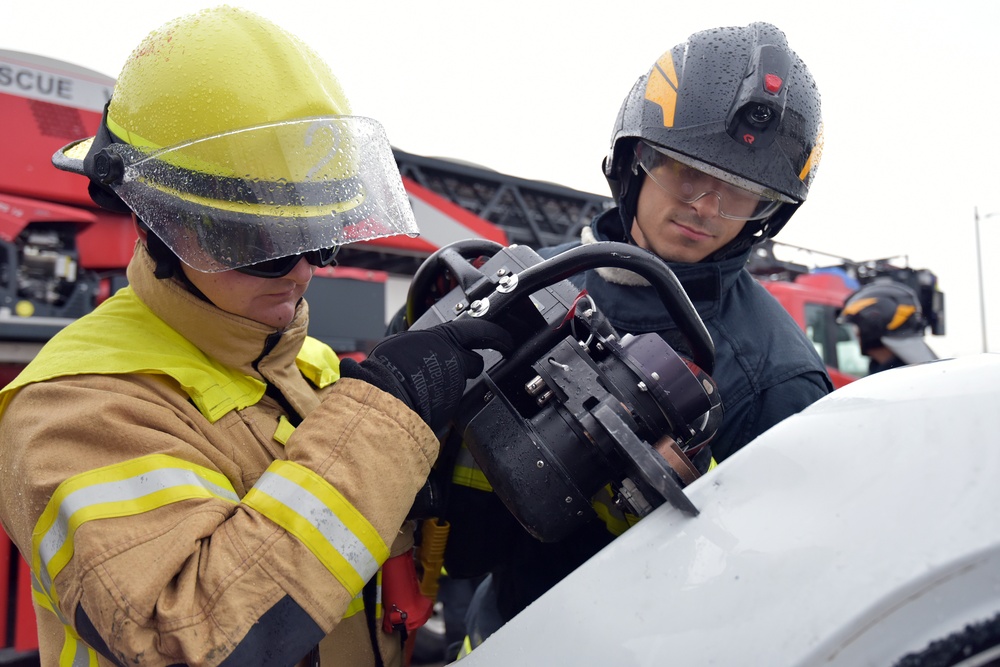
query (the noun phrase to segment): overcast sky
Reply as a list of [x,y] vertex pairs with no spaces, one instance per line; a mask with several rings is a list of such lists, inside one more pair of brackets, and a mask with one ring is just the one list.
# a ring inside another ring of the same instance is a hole
[[[420,155],[460,159],[523,178],[545,180],[589,192],[609,194],[600,167],[618,108],[634,81],[667,49],[700,29],[768,20],[781,28],[814,75],[822,94],[826,139],[824,155],[810,197],[776,240],[858,260],[904,255],[910,266],[934,270],[946,295],[948,335],[928,340],[943,357],[982,351],[974,214],[979,208],[989,349],[1000,352],[1000,168],[997,164],[1000,90],[1000,3],[982,0],[840,0],[828,3],[776,0],[767,3],[723,0],[692,2],[507,0],[503,3],[378,1],[248,0],[231,3],[257,12],[306,40],[329,62],[350,97],[355,113],[380,119],[394,147]],[[219,3],[176,0],[169,2],[13,0],[4,3],[0,48],[49,56],[116,77],[132,49],[152,30],[170,19]]]

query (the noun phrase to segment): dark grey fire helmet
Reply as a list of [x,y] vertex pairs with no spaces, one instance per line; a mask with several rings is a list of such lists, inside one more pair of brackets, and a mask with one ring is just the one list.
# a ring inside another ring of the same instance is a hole
[[619,208],[627,237],[633,220],[643,173],[635,161],[636,144],[641,140],[680,161],[740,187],[784,203],[766,219],[748,221],[739,237],[710,260],[740,252],[750,245],[776,235],[806,198],[820,160],[822,149],[821,97],[811,74],[799,57],[789,48],[784,33],[771,24],[757,22],[745,27],[723,27],[695,33],[662,55],[646,74],[638,79],[620,109],[603,169]]
[[857,325],[862,353],[867,354],[874,348],[885,347],[907,364],[917,363],[938,359],[936,355],[924,341],[924,332],[928,325],[917,294],[907,286],[894,282],[880,280],[864,286],[848,297],[838,317],[838,322]]

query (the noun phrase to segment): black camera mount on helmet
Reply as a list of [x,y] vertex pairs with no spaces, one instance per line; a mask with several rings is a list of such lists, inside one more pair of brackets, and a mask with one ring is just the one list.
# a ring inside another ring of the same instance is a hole
[[[484,317],[506,328],[521,345],[507,358],[492,350],[483,350],[484,372],[467,385],[451,438],[447,438],[437,466],[449,471],[463,442],[502,502],[527,531],[541,541],[557,542],[592,517],[591,498],[609,483],[622,509],[642,517],[666,501],[692,515],[698,511],[682,490],[685,478],[668,463],[703,453],[722,416],[718,390],[709,375],[714,367],[714,344],[678,280],[663,262],[647,251],[624,243],[606,242],[575,248],[546,260],[526,246],[505,247],[485,241],[462,241],[440,249],[424,262],[411,283],[405,318],[410,329],[425,328],[461,317]],[[574,274],[602,266],[626,268],[643,276],[654,286],[684,337],[694,359],[685,361],[657,333],[619,336],[587,296],[567,279]]]

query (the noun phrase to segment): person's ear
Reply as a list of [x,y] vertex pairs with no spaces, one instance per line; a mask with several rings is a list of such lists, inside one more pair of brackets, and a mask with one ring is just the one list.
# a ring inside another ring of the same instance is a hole
[[147,239],[148,229],[144,225],[140,224],[134,212],[133,211],[132,216],[133,224],[139,238],[145,247],[147,244]]

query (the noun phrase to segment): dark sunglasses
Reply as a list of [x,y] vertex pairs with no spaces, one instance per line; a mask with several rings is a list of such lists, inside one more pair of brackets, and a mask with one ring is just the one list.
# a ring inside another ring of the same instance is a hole
[[317,267],[325,267],[335,263],[335,258],[339,249],[339,245],[331,248],[324,248],[247,265],[234,269],[237,271],[251,276],[263,278],[278,278],[287,275],[298,263],[303,257],[310,264]]

